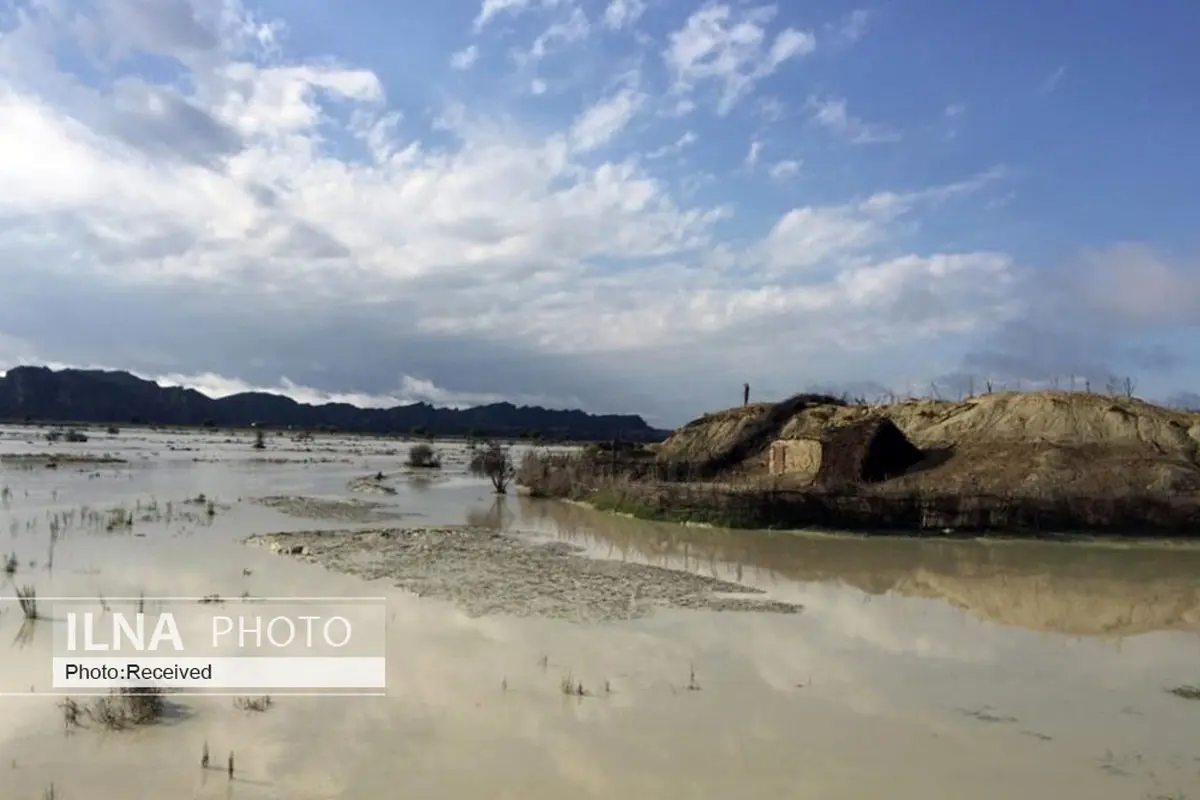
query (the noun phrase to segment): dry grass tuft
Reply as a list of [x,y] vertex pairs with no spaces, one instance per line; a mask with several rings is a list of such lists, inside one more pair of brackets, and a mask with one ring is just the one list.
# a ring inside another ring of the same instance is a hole
[[273,699],[269,696],[262,696],[260,697],[238,697],[234,699],[234,706],[240,710],[256,712],[264,712],[273,706]]
[[562,678],[560,685],[560,690],[563,695],[583,697],[588,694],[581,682],[574,678],[573,674],[569,673]]
[[[134,687],[114,690],[108,695],[98,698],[85,709],[86,717],[107,730],[118,731],[133,727],[155,724],[161,720],[166,711],[165,690],[157,687]],[[70,712],[76,725],[80,724],[80,708],[77,703],[69,713],[64,702],[64,721]]]

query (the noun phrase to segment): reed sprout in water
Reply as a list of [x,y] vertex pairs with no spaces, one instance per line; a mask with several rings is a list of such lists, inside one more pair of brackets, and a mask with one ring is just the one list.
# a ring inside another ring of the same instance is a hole
[[18,602],[24,615],[27,620],[36,620],[38,617],[36,591],[34,587],[29,585],[17,587],[16,591]]

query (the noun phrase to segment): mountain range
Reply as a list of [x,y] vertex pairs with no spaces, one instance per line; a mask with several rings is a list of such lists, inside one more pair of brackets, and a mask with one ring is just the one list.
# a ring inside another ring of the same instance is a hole
[[562,410],[497,403],[461,409],[438,408],[424,402],[387,408],[362,408],[346,403],[305,404],[281,395],[262,392],[245,392],[215,399],[193,389],[163,386],[123,371],[69,369],[55,370],[45,367],[25,366],[11,368],[0,380],[0,419],[19,421],[238,427],[257,426],[387,434],[469,435],[503,437],[527,437],[536,434],[542,438],[578,441],[612,440],[653,441],[664,439],[668,432],[652,428],[638,415],[597,415],[578,410]]

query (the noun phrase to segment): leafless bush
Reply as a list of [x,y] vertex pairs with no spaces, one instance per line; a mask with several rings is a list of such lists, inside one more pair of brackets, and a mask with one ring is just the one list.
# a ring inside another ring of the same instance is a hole
[[505,494],[508,486],[516,474],[516,470],[507,449],[496,442],[491,442],[484,448],[477,450],[473,455],[469,463],[469,471],[475,476],[488,478],[497,494]]
[[413,445],[409,450],[407,465],[414,468],[427,468],[434,469],[442,467],[440,461],[436,453],[431,445],[427,443],[419,443]]
[[64,726],[68,729],[72,729],[81,725],[81,721],[85,711],[75,699],[67,697],[58,705],[63,714]]
[[116,731],[136,726],[153,724],[161,720],[166,710],[165,691],[159,687],[145,686],[118,689],[103,697],[98,698],[88,706],[86,711],[89,718],[106,729]]

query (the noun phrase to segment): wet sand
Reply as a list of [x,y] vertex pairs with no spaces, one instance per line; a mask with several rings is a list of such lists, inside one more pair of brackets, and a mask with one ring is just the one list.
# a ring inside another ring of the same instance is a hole
[[[1095,800],[1200,797],[1200,704],[1168,689],[1200,683],[1200,567],[1195,553],[1173,549],[906,541],[721,531],[646,523],[514,496],[499,500],[462,470],[466,448],[443,443],[445,469],[431,482],[404,475],[405,444],[324,435],[309,443],[271,436],[266,454],[251,450],[250,435],[127,432],[81,444],[55,443],[53,452],[115,456],[129,461],[92,471],[9,468],[0,462],[0,554],[16,557],[16,573],[0,580],[0,783],[0,798],[40,798],[51,783],[61,800],[392,798],[818,798]],[[384,698],[276,697],[269,710],[248,712],[229,697],[176,696],[176,713],[159,724],[111,733],[91,727],[66,735],[58,698],[46,695],[54,618],[25,629],[12,600],[20,585],[34,585],[42,597],[201,596],[386,596],[389,694]],[[568,614],[570,604],[622,613],[606,591],[633,582],[668,594],[634,616],[597,623]],[[764,600],[804,607],[802,613],[720,613],[685,598]],[[379,472],[397,492],[372,497],[367,514],[347,489],[350,481]],[[27,429],[0,429],[0,453],[50,453]],[[312,551],[287,557],[244,541],[264,532]],[[395,525],[422,531],[358,546]],[[306,452],[333,452],[337,463],[305,463]],[[724,584],[759,589],[759,594],[724,595]],[[133,511],[133,525],[108,528],[108,520]],[[237,754],[234,780],[223,770],[229,752]],[[213,763],[199,766],[207,742]],[[683,604],[669,599],[686,584]]]
[[[251,537],[248,542],[370,580],[385,579],[419,596],[452,601],[473,617],[495,614],[544,617],[581,622],[607,622],[644,617],[659,607],[702,609],[713,611],[747,611],[797,613],[800,605],[756,598],[763,590],[713,578],[654,566],[584,557],[582,548],[562,543],[534,543],[488,528],[397,528],[362,531],[325,531],[268,534]],[[718,593],[744,596],[722,598]]]

